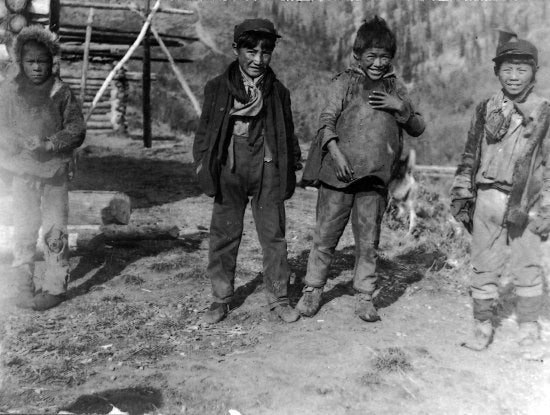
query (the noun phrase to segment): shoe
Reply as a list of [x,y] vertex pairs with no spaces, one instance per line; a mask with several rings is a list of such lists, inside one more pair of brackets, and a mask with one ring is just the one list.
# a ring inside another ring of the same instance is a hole
[[213,302],[205,314],[203,318],[204,322],[208,324],[214,324],[219,322],[227,316],[229,312],[229,304],[225,303],[221,303]]
[[33,274],[32,267],[28,265],[22,265],[17,268],[15,277],[16,293],[13,299],[11,300],[12,304],[19,308],[28,309],[32,309],[32,303],[35,293],[35,289],[33,281]]
[[540,335],[541,328],[538,322],[534,321],[535,322],[528,322],[520,323],[519,328],[519,339],[518,343],[520,348],[521,357],[525,360],[532,361],[546,361],[550,356],[550,350],[547,349],[541,340]]
[[540,326],[538,322],[534,321],[535,322],[528,322],[520,323],[519,328],[519,346],[523,348],[524,347],[532,346],[540,340]]
[[367,322],[375,322],[381,320],[381,319],[376,309],[370,296],[368,298],[360,294],[356,294],[357,298],[356,303],[355,313],[358,317]]
[[282,320],[287,323],[295,322],[299,319],[300,315],[297,311],[287,304],[283,305],[278,305],[271,311],[274,313]]
[[304,316],[311,317],[315,315],[319,310],[323,291],[323,287],[312,287],[306,286],[303,291],[303,294],[298,303],[296,309],[300,314]]
[[55,307],[61,303],[66,299],[66,294],[54,295],[48,293],[42,292],[34,296],[32,300],[32,309],[36,311],[45,311],[54,307]]
[[474,327],[472,336],[466,341],[461,344],[461,346],[476,351],[481,351],[486,349],[491,343],[493,339],[494,331],[491,320],[480,321],[478,320],[474,320]]

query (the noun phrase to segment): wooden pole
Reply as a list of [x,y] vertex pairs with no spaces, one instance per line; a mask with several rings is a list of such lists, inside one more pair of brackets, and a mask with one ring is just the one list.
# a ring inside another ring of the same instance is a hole
[[80,94],[81,102],[84,102],[85,98],[87,78],[88,67],[89,63],[89,53],[92,31],[93,22],[94,14],[94,8],[90,8],[88,18],[86,25],[85,48],[84,46],[83,64],[81,82],[81,92]]
[[[164,52],[178,81],[188,96],[191,101],[196,112],[199,117],[201,116],[201,107],[199,102],[195,95],[194,95],[185,78],[177,66],[173,58],[168,49],[164,43],[158,32],[152,24],[150,29],[161,49]],[[142,18],[146,18],[144,14],[138,11]]]
[[[143,72],[142,79],[142,94],[143,136],[144,147],[149,148],[152,146],[151,108],[150,97],[151,85],[150,36],[150,28],[148,28],[143,41],[143,64],[142,68]],[[146,15],[149,14],[150,8],[150,0],[145,0],[146,6]]]
[[151,23],[152,19],[160,6],[161,0],[156,0],[156,1],[149,14],[136,40],[123,57],[111,71],[105,80],[103,84],[95,96],[89,111],[85,120],[89,119],[95,107],[99,101],[118,70],[128,61],[132,54],[137,48],[142,41]]

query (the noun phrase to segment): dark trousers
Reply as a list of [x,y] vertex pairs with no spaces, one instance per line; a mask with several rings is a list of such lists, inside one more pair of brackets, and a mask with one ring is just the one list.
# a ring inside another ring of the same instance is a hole
[[263,252],[263,273],[268,305],[272,308],[280,304],[288,304],[287,287],[289,276],[287,260],[287,245],[285,237],[285,208],[279,194],[279,172],[273,161],[264,162],[263,140],[259,139],[254,143],[250,143],[245,139],[234,137],[234,169],[225,164],[221,170],[219,192],[214,201],[210,231],[209,264],[207,270],[212,286],[213,302],[229,303],[234,293],[234,283],[237,254],[242,237],[244,213],[250,197],[252,210],[259,241]]
[[380,235],[381,223],[387,200],[387,191],[383,188],[375,187],[366,179],[344,189],[337,189],[321,184],[318,195],[316,227],[313,242],[313,247],[309,256],[305,281],[308,286],[317,287],[323,287],[326,283],[328,277],[330,264],[333,258],[335,249],[351,215],[352,229],[355,241],[355,264],[353,285],[356,290],[365,294],[370,295],[374,292],[377,279],[376,275],[377,251]]

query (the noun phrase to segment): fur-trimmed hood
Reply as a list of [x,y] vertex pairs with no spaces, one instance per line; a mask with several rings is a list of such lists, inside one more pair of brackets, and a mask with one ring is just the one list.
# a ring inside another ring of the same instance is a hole
[[14,61],[15,62],[20,65],[21,61],[21,56],[23,47],[27,42],[32,41],[42,44],[48,49],[52,57],[52,61],[55,62],[60,50],[59,41],[57,35],[46,29],[38,25],[34,25],[23,28],[19,34],[14,39],[11,49],[11,56]]

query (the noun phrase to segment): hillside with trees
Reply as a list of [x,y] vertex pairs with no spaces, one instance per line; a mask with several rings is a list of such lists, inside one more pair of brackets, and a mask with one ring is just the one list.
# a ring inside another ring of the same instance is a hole
[[[539,91],[544,94],[550,93],[550,73],[547,69],[550,46],[545,41],[550,33],[547,23],[550,7],[545,0],[494,1],[410,1],[388,0],[342,1],[274,1],[268,0],[244,1],[166,1],[167,6],[192,8],[196,13],[192,17],[156,16],[156,25],[164,31],[197,35],[202,41],[187,46],[182,54],[196,61],[182,67],[199,99],[205,82],[222,71],[233,58],[231,47],[233,27],[244,18],[267,17],[275,22],[282,36],[274,54],[272,65],[278,76],[291,89],[297,132],[304,143],[315,136],[319,111],[323,104],[323,96],[331,77],[348,66],[355,31],[364,18],[370,18],[376,14],[385,18],[396,33],[398,45],[395,67],[427,119],[428,127],[423,136],[410,142],[418,151],[420,163],[455,164],[463,143],[471,112],[475,103],[498,88],[491,61],[496,47],[499,27],[511,29],[538,45],[540,53]],[[154,117],[158,122],[178,131],[193,131],[197,121],[191,106],[167,65],[156,64],[153,70],[159,74],[159,80],[153,89]],[[128,19],[128,14],[110,14],[99,16],[98,23],[104,25],[140,25],[137,18]],[[138,110],[140,105],[140,89],[136,86],[131,97]],[[134,118],[135,127],[139,127],[139,110]]]

